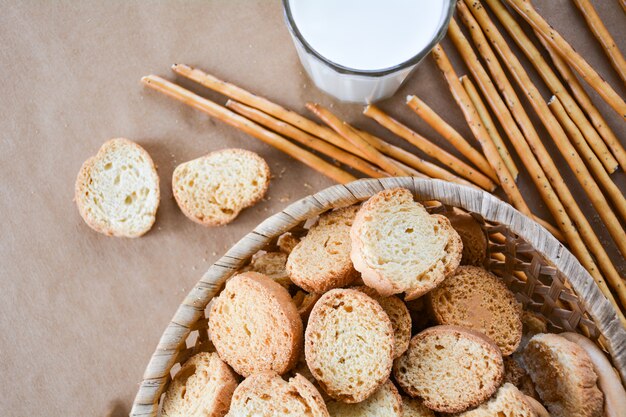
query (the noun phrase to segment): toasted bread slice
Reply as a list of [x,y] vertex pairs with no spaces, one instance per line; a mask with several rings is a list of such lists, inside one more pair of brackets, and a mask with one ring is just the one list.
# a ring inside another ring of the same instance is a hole
[[435,417],[434,412],[425,406],[417,399],[412,398],[408,397],[402,397],[403,407],[403,417]]
[[487,239],[485,233],[478,222],[472,215],[457,208],[445,213],[445,215],[450,221],[452,226],[457,232],[461,238],[463,246],[461,265],[468,265],[483,266],[486,257],[487,245]]
[[532,406],[526,401],[526,396],[513,385],[509,383],[505,383],[498,390],[495,395],[486,402],[471,410],[453,415],[459,417],[538,417]]
[[311,228],[308,233],[294,248],[289,255],[287,268],[292,280],[295,284],[309,292],[323,292],[350,284],[358,275],[353,266],[350,257],[350,230],[355,215],[358,210],[358,206],[351,206],[326,213],[320,216],[318,223]]
[[299,290],[292,298],[295,304],[302,319],[303,323],[307,323],[311,312],[315,304],[322,295],[318,293],[307,293],[301,290]]
[[223,417],[228,412],[234,390],[237,386],[237,377],[230,367],[220,359],[217,353],[202,352],[195,355],[188,360],[176,374],[164,396],[162,411],[162,417]]
[[253,205],[264,196],[269,186],[270,174],[269,168],[265,160],[255,153],[250,151],[239,149],[226,149],[210,153],[207,155],[181,164],[174,170],[172,182],[173,194],[182,212],[190,219],[205,226],[217,226],[229,223],[235,219],[242,209]]
[[404,355],[397,359],[394,364],[394,375],[401,388],[412,397],[420,397],[428,408],[440,412],[452,413],[464,411],[483,402],[496,391],[502,380],[504,373],[503,359],[499,349],[494,343],[478,332],[456,326],[436,326],[427,329],[414,337]]
[[389,318],[378,302],[360,291],[352,289],[334,289],[324,294],[315,305],[310,315],[305,335],[305,351],[307,364],[313,375],[327,394],[337,400],[350,403],[356,403],[365,400],[388,379],[392,365],[394,344],[393,329]]
[[411,317],[407,308],[404,302],[396,296],[382,297],[374,289],[364,286],[359,286],[354,288],[363,292],[378,302],[390,318],[394,333],[394,358],[401,356],[407,350],[411,337],[411,330],[412,326]]
[[250,264],[246,269],[247,270],[257,272],[267,276],[278,283],[282,286],[288,289],[291,284],[289,274],[286,269],[287,254],[280,252],[259,252],[252,257]]
[[328,417],[329,415],[324,402],[316,388],[304,377],[297,374],[287,382],[274,372],[268,371],[249,376],[236,389],[233,396],[228,417]]
[[280,251],[288,255],[290,254],[295,247],[300,242],[300,238],[296,237],[291,233],[288,232],[278,237],[277,244]]
[[295,305],[286,289],[264,275],[253,272],[245,272],[230,279],[211,307],[209,315],[209,336],[221,358],[225,361],[238,373],[246,377],[254,373],[270,370],[282,374],[292,368],[296,364],[302,348],[303,326]]
[[350,404],[338,401],[331,401],[326,404],[331,417],[402,417],[407,415],[403,413],[403,406],[402,399],[393,383],[389,380],[365,400],[359,403],[354,404]]
[[498,277],[481,267],[471,266],[460,266],[453,275],[428,294],[434,317],[439,324],[446,324],[462,326],[481,332],[493,340],[501,350],[503,355],[507,356],[514,353],[521,341],[522,333],[522,310],[514,295]]
[[80,214],[89,227],[98,232],[109,236],[124,237],[138,237],[149,231],[154,223],[160,197],[159,180],[155,166],[149,154],[137,144],[122,137],[105,142],[95,156],[86,160],[79,171],[75,186],[75,200]]
[[518,363],[517,359],[518,353],[513,356],[504,357],[505,374],[503,379],[504,383],[510,383],[517,387],[521,392],[530,397],[539,398],[532,382],[532,380],[524,368]]
[[380,191],[368,200],[357,214],[351,232],[352,247],[351,256],[355,268],[360,272],[366,285],[376,289],[381,295],[386,296],[406,292],[405,300],[412,300],[428,292],[437,286],[458,267],[462,254],[462,240],[451,225],[448,219],[439,215],[430,215],[422,205],[414,201],[410,191],[400,188]]
[[585,350],[575,343],[555,334],[538,334],[531,339],[523,353],[524,362],[543,403],[553,417],[599,417],[603,415],[603,395],[597,385],[597,376],[593,368],[592,362]]

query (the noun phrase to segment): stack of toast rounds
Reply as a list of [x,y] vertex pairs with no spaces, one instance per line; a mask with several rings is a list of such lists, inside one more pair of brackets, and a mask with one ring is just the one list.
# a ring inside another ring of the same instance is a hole
[[[361,205],[341,208],[322,214],[304,237],[285,233],[270,250],[257,253],[246,267],[227,281],[224,289],[209,305],[208,328],[212,348],[191,357],[174,377],[162,401],[162,416],[263,417],[284,416],[337,417],[492,416],[519,417],[624,415],[623,389],[604,354],[590,351],[591,342],[581,336],[567,337],[548,333],[544,319],[524,311],[501,279],[479,266],[485,262],[487,239],[478,223],[468,213],[453,211],[445,215],[431,214],[405,189],[398,188],[379,192]],[[614,374],[611,382],[602,373]]]

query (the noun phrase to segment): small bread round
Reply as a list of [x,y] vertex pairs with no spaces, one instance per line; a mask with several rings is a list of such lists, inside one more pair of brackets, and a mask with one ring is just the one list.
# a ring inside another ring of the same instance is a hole
[[435,320],[440,324],[456,325],[469,328],[481,332],[493,340],[501,350],[503,355],[507,356],[514,353],[521,341],[522,333],[522,310],[514,295],[498,277],[481,267],[471,266],[460,266],[453,275],[428,294],[429,300]]
[[402,397],[403,407],[403,417],[435,417],[434,412],[421,403],[418,399],[407,397]]
[[403,413],[403,403],[397,389],[391,381],[387,380],[383,385],[364,401],[354,404],[350,404],[338,401],[331,401],[326,404],[331,417],[400,417],[407,416],[406,412]]
[[230,279],[211,307],[209,315],[209,336],[221,358],[225,361],[238,373],[246,377],[254,373],[270,370],[282,374],[294,367],[302,350],[303,325],[295,305],[286,289],[266,276],[253,272],[245,272]]
[[350,253],[351,248],[350,231],[355,215],[358,210],[357,205],[332,211],[321,215],[317,224],[311,227],[307,235],[292,249],[287,262],[287,269],[293,282],[300,287],[309,292],[325,292],[331,289],[349,285],[358,275],[352,264]]
[[201,157],[181,164],[174,170],[172,182],[173,193],[178,205],[185,216],[197,223],[207,226],[217,226],[227,224],[234,220],[244,208],[252,206],[264,196],[269,186],[270,176],[269,167],[263,158],[253,152],[241,149],[227,149],[213,152]]
[[355,287],[355,289],[363,292],[378,302],[390,318],[394,333],[394,358],[401,356],[408,348],[411,337],[412,322],[410,314],[404,302],[399,298],[395,296],[383,297],[378,294],[374,289],[364,286]]
[[626,412],[626,392],[617,373],[607,358],[605,353],[593,342],[589,339],[577,333],[566,332],[559,335],[577,344],[587,352],[593,364],[594,370],[598,377],[598,386],[604,395],[604,407],[605,417],[619,417]]
[[238,386],[233,395],[228,417],[254,417],[258,416],[269,417],[329,417],[325,404],[319,392],[306,378],[297,374],[287,382],[274,372],[268,371],[249,376]]
[[445,213],[445,215],[450,221],[452,226],[458,233],[462,241],[463,245],[461,265],[468,265],[483,266],[486,257],[487,247],[487,239],[485,234],[480,225],[472,215],[457,208]]
[[537,334],[530,340],[523,353],[524,362],[542,401],[546,406],[553,417],[601,417],[603,412],[603,395],[597,386],[597,376],[594,370],[592,361],[586,351],[577,344],[555,334]]
[[393,361],[394,336],[391,321],[379,303],[360,291],[352,289],[335,289],[326,293],[317,301],[310,315],[305,335],[305,353],[308,366],[314,376],[326,393],[337,400],[349,403],[356,403],[365,400],[388,379]]
[[135,238],[148,232],[154,223],[160,199],[159,180],[155,166],[149,154],[139,145],[127,139],[117,138],[105,142],[96,155],[86,160],[79,171],[75,185],[75,200],[80,214],[89,227],[97,232],[110,236]]
[[513,385],[509,383],[505,383],[498,390],[495,395],[486,402],[476,408],[460,413],[454,414],[455,417],[499,417],[503,416],[520,417],[539,417],[532,406],[528,402],[525,395],[521,392]]
[[405,300],[412,300],[428,292],[437,286],[458,267],[462,254],[462,241],[458,234],[452,227],[448,219],[440,215],[430,215],[420,203],[414,201],[410,191],[402,188],[396,188],[379,192],[370,198],[356,215],[351,232],[352,248],[351,257],[355,268],[360,272],[366,285],[375,289],[384,296],[406,292]]
[[440,412],[451,413],[464,411],[485,401],[495,392],[503,379],[504,369],[502,356],[498,347],[483,335],[477,332],[456,326],[435,326],[425,330],[412,339],[407,352],[395,361],[393,371],[396,380],[404,392],[414,397],[419,397],[428,408]]
[[229,409],[232,395],[237,385],[237,377],[230,367],[220,359],[217,353],[202,352],[193,356],[185,363],[172,380],[164,397],[162,411],[162,417],[203,417],[207,416],[218,417],[224,417]]
[[254,255],[251,260],[250,265],[245,269],[247,270],[257,272],[267,276],[278,283],[282,286],[288,289],[292,282],[286,269],[287,255],[281,252],[261,252]]

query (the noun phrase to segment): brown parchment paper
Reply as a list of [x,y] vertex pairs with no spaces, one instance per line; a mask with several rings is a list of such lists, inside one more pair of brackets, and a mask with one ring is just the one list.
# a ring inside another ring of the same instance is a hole
[[[370,129],[397,144],[412,149],[361,115],[361,106],[341,104],[319,92],[305,76],[283,22],[280,0],[106,1],[0,0],[0,372],[4,392],[0,395],[0,414],[7,416],[126,416],[145,366],[161,334],[185,294],[214,260],[260,221],[296,199],[331,185],[331,181],[254,139],[139,85],[140,76],[155,73],[175,80],[168,67],[175,61],[195,65],[301,112],[306,101],[319,101],[360,127]],[[96,152],[105,139],[122,136],[136,141],[146,148],[158,166],[161,183],[161,205],[154,229],[139,240],[112,239],[95,233],[82,222],[72,201],[75,177],[83,161]],[[256,151],[269,161],[274,177],[267,199],[243,213],[228,227],[206,229],[184,218],[171,195],[171,173],[177,164],[223,147],[240,147]],[[441,139],[403,105],[406,94],[416,93],[468,137],[472,136],[432,61],[428,58],[396,96],[380,104],[384,109],[448,149]],[[575,7],[567,0],[536,0],[541,11],[619,92],[626,92]],[[594,4],[621,47],[626,52],[626,17],[615,0],[595,0]],[[596,102],[617,134],[624,140],[625,124],[593,93]],[[595,213],[590,217],[622,271],[625,267]],[[545,139],[569,181],[575,181],[549,139]],[[572,187],[586,213],[591,213],[590,204],[579,187]],[[519,181],[524,192],[537,196],[525,173]],[[181,83],[222,103],[224,99],[187,82]],[[467,72],[450,48],[458,74]],[[548,218],[538,197],[530,204]],[[614,175],[624,190],[624,174]]]

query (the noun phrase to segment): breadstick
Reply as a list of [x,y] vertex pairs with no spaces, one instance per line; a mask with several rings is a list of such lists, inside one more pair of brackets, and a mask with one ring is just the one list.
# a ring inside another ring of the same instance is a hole
[[561,55],[602,98],[624,119],[626,119],[626,103],[612,88],[569,44],[561,35],[544,20],[534,8],[530,2],[526,0],[506,0],[532,27],[540,33],[542,37],[556,49]]
[[461,76],[459,80],[468,94],[482,122],[499,152],[513,178],[517,179],[519,173],[518,169],[498,131],[496,126],[480,96],[476,88],[468,76]]
[[551,100],[548,102],[548,106],[559,121],[561,125],[567,132],[572,142],[576,147],[582,157],[593,170],[596,178],[606,193],[612,201],[616,210],[619,214],[622,220],[626,221],[626,199],[624,195],[602,167],[596,156],[587,144],[575,123],[571,120],[564,107],[557,97],[553,96]]
[[407,173],[372,146],[357,133],[350,129],[348,125],[331,112],[318,104],[312,103],[307,103],[306,107],[316,115],[329,126],[344,138],[363,151],[368,158],[387,172],[394,176],[406,176]]
[[573,0],[574,3],[578,8],[584,17],[590,29],[603,48],[612,65],[624,83],[626,83],[626,61],[623,56],[611,35],[603,23],[592,4],[587,0]]
[[[467,93],[462,86],[444,50],[440,45],[436,45],[432,52],[438,67],[446,79],[449,88],[456,102],[463,113],[467,121],[475,136],[480,143],[489,163],[493,166],[498,175],[502,188],[507,195],[512,205],[526,215],[531,215],[531,211],[524,200],[515,182],[515,180],[507,168],[505,164],[489,134],[482,123]],[[453,18],[450,23],[450,27],[455,27],[451,30],[460,30]]]
[[[301,130],[346,150],[362,158],[366,158],[365,154],[331,129],[318,124],[294,111],[289,110],[266,99],[251,93],[235,85],[228,83],[202,71],[183,64],[176,64],[171,67],[176,73],[239,102],[262,111],[284,122],[291,124]],[[380,142],[381,147],[376,147],[382,152],[433,178],[441,179],[469,186],[471,183],[455,175],[436,165],[422,159],[402,149],[389,144],[377,138]]]
[[149,87],[165,94],[226,123],[278,149],[323,174],[340,183],[347,183],[356,180],[357,178],[311,153],[301,148],[278,135],[243,117],[211,101],[195,94],[175,84],[155,75],[150,75],[142,78],[142,82]]
[[626,151],[619,140],[611,129],[602,115],[595,106],[585,90],[569,66],[552,47],[538,34],[538,38],[549,54],[556,68],[559,72],[564,80],[569,86],[574,96],[589,118],[595,128],[611,151],[613,155],[617,160],[623,171],[626,171]]
[[[491,108],[509,137],[519,137],[523,139],[511,141],[528,172],[532,173],[531,178],[545,203],[555,219],[573,253],[592,276],[605,296],[618,311],[622,323],[626,324],[626,320],[589,251],[595,255],[603,272],[614,279],[621,279],[611,260],[560,174],[519,101],[516,94],[492,52],[489,56],[493,58],[486,61],[490,67],[494,79],[503,94],[502,98],[467,40],[460,31],[447,32],[474,78]],[[456,3],[466,26],[479,27],[471,15],[462,11],[467,9],[463,3]],[[482,44],[485,48],[485,52],[489,50],[487,42],[483,39]],[[572,220],[578,225],[578,231],[574,225]],[[525,136],[521,134],[520,128],[524,131]],[[531,151],[530,143],[534,147]]]
[[450,143],[463,155],[485,174],[495,181],[498,181],[498,176],[489,163],[481,153],[467,142],[457,131],[444,120],[425,103],[417,97],[413,95],[407,97],[407,105],[419,116],[445,139]]
[[253,121],[286,137],[297,141],[302,144],[363,173],[372,178],[379,178],[388,176],[387,174],[368,162],[340,148],[306,133],[286,123],[253,108],[237,102],[231,99],[226,102],[226,107]]
[[618,168],[618,163],[605,144],[599,135],[565,87],[530,39],[506,8],[499,0],[485,0],[504,27],[537,70],[539,74],[553,94],[557,96],[567,111],[571,118],[576,124],[586,140],[600,159],[609,174],[613,172]]
[[473,182],[483,188],[489,191],[493,191],[497,185],[486,176],[468,165],[453,155],[447,152],[420,135],[386,114],[373,105],[368,105],[365,109],[363,113],[367,116],[375,120],[390,131],[406,140],[421,150],[428,155],[438,160],[463,177]]
[[[489,17],[485,9],[478,0],[465,0],[466,6],[460,3],[458,9],[468,22],[470,22],[472,12],[479,25],[469,23],[468,28],[478,48],[484,56],[488,66],[495,66],[489,59],[496,59],[485,40],[481,28],[488,34],[487,39],[491,42],[523,92],[572,170],[609,232],[621,253],[626,257],[626,233],[605,197],[598,187],[589,170],[581,158],[543,99],[539,91],[531,80],[521,64]],[[471,14],[467,7],[471,8]]]
[[589,339],[579,334],[571,332],[559,333],[559,335],[572,342],[577,344],[586,351],[592,361],[593,367],[598,377],[597,383],[604,396],[604,412],[606,417],[621,417],[626,409],[626,392],[618,375],[602,350],[594,343]]

